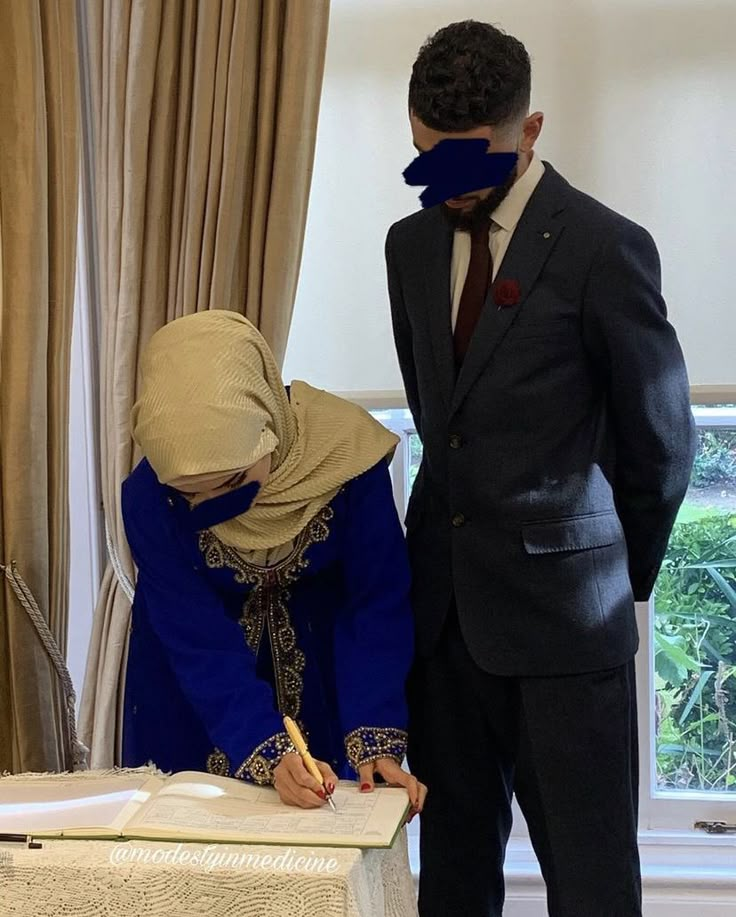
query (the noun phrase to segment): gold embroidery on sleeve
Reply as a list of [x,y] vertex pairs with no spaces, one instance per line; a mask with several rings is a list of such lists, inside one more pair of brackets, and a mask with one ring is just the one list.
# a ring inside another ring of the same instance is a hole
[[273,783],[273,771],[278,765],[284,755],[288,753],[297,753],[287,733],[283,732],[270,737],[254,749],[236,771],[232,773],[230,761],[227,755],[216,747],[206,760],[206,769],[208,773],[241,779],[261,785],[269,785]]
[[296,753],[296,749],[289,738],[288,734],[284,732],[271,737],[257,747],[234,773],[234,777],[248,780],[259,785],[271,785],[273,781],[273,771],[278,765],[284,755],[288,753]]
[[207,772],[221,776],[231,776],[230,763],[228,756],[218,748],[215,748],[206,761],[206,768]]
[[360,765],[368,763],[386,757],[392,758],[401,764],[405,755],[408,735],[406,731],[396,728],[374,727],[361,727],[348,733],[345,739],[346,756],[353,769],[357,771]]

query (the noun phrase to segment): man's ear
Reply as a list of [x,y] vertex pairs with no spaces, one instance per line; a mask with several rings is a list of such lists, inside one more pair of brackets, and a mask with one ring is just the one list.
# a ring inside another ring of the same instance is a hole
[[544,115],[541,111],[537,111],[526,117],[522,123],[521,136],[519,147],[519,153],[527,153],[531,152],[542,130],[544,119]]

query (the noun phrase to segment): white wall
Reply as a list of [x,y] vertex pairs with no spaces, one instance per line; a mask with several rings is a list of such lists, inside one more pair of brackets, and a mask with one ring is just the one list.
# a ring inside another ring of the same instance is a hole
[[684,347],[693,384],[736,383],[736,361],[732,355],[736,332],[732,294],[736,284],[736,195],[733,184],[736,179],[736,0],[497,0],[419,0],[332,0],[325,78],[303,262],[285,374],[337,391],[401,389],[390,329],[382,247],[387,229],[393,221],[419,208],[419,189],[405,186],[401,172],[414,156],[405,104],[411,67],[423,40],[442,25],[464,18],[492,21],[524,42],[533,60],[532,108],[545,112],[546,121],[537,150],[575,185],[650,229],[662,257],[665,297]]

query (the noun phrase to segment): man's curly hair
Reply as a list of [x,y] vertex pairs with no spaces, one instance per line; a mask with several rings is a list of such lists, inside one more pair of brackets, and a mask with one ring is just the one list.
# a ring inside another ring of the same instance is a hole
[[409,87],[409,109],[428,127],[442,132],[464,131],[480,126],[504,126],[528,113],[531,88],[531,67],[529,55],[521,42],[490,24],[473,20],[466,20],[448,25],[429,37],[421,47],[413,67]]

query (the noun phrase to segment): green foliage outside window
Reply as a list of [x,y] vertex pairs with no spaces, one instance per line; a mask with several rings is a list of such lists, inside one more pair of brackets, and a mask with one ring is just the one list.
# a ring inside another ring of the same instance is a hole
[[655,588],[656,615],[654,629],[657,753],[657,777],[660,788],[699,790],[736,790],[736,593],[736,514],[715,513],[698,521],[676,524],[670,541],[666,559]]

